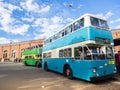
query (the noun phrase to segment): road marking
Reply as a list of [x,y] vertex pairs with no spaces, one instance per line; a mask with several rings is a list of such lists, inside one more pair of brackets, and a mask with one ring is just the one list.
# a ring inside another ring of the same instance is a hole
[[2,74],[4,75],[0,75],[0,78],[6,77],[8,75],[6,74]]

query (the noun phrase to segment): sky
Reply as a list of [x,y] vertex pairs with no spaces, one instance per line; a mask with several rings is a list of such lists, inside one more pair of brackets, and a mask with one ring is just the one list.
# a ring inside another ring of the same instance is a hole
[[[50,36],[59,30],[63,27],[68,24],[74,20],[87,13],[93,14],[105,17],[107,19],[110,29],[120,29],[120,0],[0,0],[0,44],[4,44],[14,42],[20,42],[24,41],[40,39],[44,39]],[[72,5],[72,7],[69,7],[69,5]]]

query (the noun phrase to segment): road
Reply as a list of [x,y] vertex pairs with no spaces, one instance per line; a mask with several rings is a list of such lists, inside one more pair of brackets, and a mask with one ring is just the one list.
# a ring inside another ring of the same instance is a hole
[[78,79],[70,80],[65,77],[62,75],[61,74],[50,71],[48,72],[45,71],[40,68],[38,68],[30,66],[24,66],[23,64],[19,63],[1,63],[0,61],[0,90],[120,90],[120,76],[118,76],[114,78],[109,79],[97,82],[92,83]]

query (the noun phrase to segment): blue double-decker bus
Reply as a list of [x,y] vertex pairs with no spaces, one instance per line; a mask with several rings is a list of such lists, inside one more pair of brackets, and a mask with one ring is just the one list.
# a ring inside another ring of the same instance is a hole
[[85,14],[66,26],[56,33],[48,38],[44,41],[43,51],[43,55],[42,68],[47,71],[48,70],[52,70],[63,74],[70,79],[73,79],[74,77],[89,81],[93,81],[98,80],[109,78],[114,76],[116,72],[115,61],[113,51],[113,40],[111,32],[109,29],[107,22],[105,18],[90,14]]

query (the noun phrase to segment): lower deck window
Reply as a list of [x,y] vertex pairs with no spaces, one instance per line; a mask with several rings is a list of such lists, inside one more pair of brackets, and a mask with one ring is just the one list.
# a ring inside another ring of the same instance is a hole
[[71,49],[72,48],[69,48],[65,49],[59,50],[59,57],[71,57],[72,54]]
[[51,58],[51,52],[47,52],[49,53],[44,53],[43,56],[43,58]]

